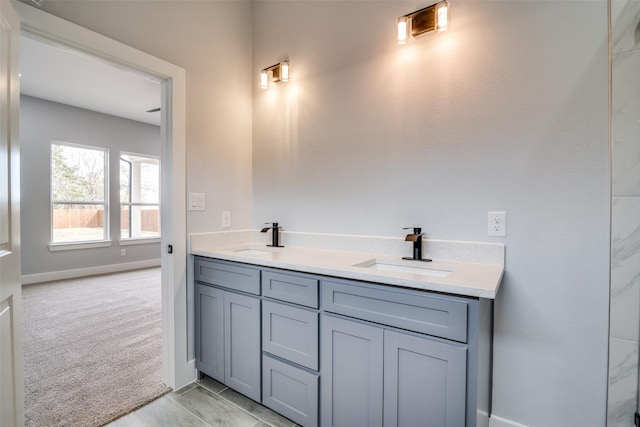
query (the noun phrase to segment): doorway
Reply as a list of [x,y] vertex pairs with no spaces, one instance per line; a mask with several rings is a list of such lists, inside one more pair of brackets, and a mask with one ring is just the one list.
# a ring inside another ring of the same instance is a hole
[[185,156],[185,71],[181,68],[29,6],[16,2],[15,7],[21,19],[23,33],[62,46],[66,46],[117,66],[151,76],[161,82],[161,142],[160,157],[163,167],[161,177],[161,198],[163,202],[161,209],[161,252],[162,282],[162,330],[163,380],[169,387],[176,388],[192,382],[195,378],[195,367],[187,361],[186,266]]
[[[21,96],[20,119],[21,162],[22,284],[48,283],[23,287],[23,328],[25,411],[26,425],[72,425],[85,417],[101,424],[165,393],[168,389],[162,384],[160,271],[147,269],[160,265],[159,201],[160,112],[147,112],[160,107],[160,84],[71,50],[21,36]],[[127,116],[126,108],[142,104],[141,118]],[[105,270],[128,271],[104,275]]]

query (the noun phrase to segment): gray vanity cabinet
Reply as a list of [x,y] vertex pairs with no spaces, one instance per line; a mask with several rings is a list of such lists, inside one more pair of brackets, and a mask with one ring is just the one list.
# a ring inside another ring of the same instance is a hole
[[318,316],[317,312],[275,302],[264,300],[262,310],[263,321],[262,341],[263,351],[315,371],[318,371]]
[[466,346],[448,343],[414,335],[385,330],[384,335],[384,426],[461,427],[465,425],[466,355]]
[[260,300],[255,297],[222,290],[214,287],[196,283],[195,289],[196,319],[195,325],[196,337],[196,368],[202,372],[255,400],[260,400],[261,387],[260,362]]
[[263,389],[263,404],[286,416],[298,424],[307,427],[316,427],[318,423],[319,366],[318,285],[318,278],[310,275],[294,274],[270,270],[262,270],[262,287],[264,299],[262,305]]
[[263,359],[263,404],[294,421],[298,425],[309,427],[316,427],[318,423],[318,404],[319,374],[310,370],[301,368],[284,360],[275,358],[264,352]]
[[461,427],[465,425],[466,394],[466,346],[448,343],[415,334],[400,332],[352,320],[322,315],[322,416],[322,426],[350,426]]
[[383,328],[356,321],[348,320],[327,315],[321,315],[321,357],[322,373],[321,396],[321,426],[364,427],[382,426],[383,420]]
[[[322,400],[322,426],[347,426],[464,427],[466,423],[467,395],[468,333],[467,323],[470,301],[454,297],[350,281],[322,280],[322,305],[325,311],[336,313],[336,317],[326,314],[322,316],[321,330]],[[468,425],[476,425],[474,418]]]
[[195,258],[195,295],[196,368],[202,372],[255,400],[260,401],[261,395],[261,321],[260,298],[251,294],[260,295],[259,270],[242,266],[232,263]]
[[221,382],[224,382],[224,296],[224,292],[220,289],[196,283],[195,286],[195,316],[197,320],[195,323],[196,368],[201,372]]
[[225,327],[224,332],[225,366],[225,384],[239,392],[257,401],[261,400],[260,331],[260,302],[258,298],[225,291],[224,296],[225,311],[224,316]]
[[486,427],[489,422],[491,395],[491,356],[493,301],[446,294],[197,257],[195,261],[195,296],[196,368],[202,372],[306,427],[359,427]]

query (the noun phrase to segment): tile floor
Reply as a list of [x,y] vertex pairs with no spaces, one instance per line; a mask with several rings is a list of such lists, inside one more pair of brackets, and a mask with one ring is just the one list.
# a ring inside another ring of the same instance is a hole
[[205,376],[202,380],[170,393],[107,425],[107,427],[214,427],[221,426],[248,427],[290,427],[297,426],[294,422],[257,403],[214,380]]

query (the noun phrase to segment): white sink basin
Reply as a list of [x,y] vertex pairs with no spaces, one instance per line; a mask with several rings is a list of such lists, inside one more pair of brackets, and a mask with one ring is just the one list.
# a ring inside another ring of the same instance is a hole
[[256,249],[240,249],[233,251],[240,253],[250,255],[263,255],[270,254],[273,252],[272,251]]
[[[438,265],[437,268],[429,268],[433,265],[420,261],[401,261],[393,262],[386,260],[381,260],[373,259],[355,265],[353,266],[378,270],[416,275],[439,277],[447,277],[451,272],[451,270],[447,270],[444,266]],[[433,267],[437,267],[434,264]]]

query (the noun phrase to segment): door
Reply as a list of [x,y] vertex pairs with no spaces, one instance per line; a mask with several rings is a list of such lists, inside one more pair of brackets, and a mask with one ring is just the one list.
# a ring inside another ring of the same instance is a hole
[[383,329],[358,322],[322,315],[321,320],[321,364],[322,368],[321,389],[321,426],[352,427],[369,427],[382,426],[383,409]]
[[0,1],[0,426],[19,426],[24,424],[22,357],[20,258],[19,183],[18,117],[19,105],[18,55],[19,37],[19,21],[10,1]]
[[224,315],[225,333],[224,339],[225,357],[225,384],[256,401],[261,401],[261,359],[260,336],[261,331],[260,322],[260,300],[257,298],[224,291],[224,298],[225,311]]
[[465,427],[466,400],[466,346],[459,344],[452,344],[412,335],[384,330],[384,427],[410,427],[414,426],[435,427]]

